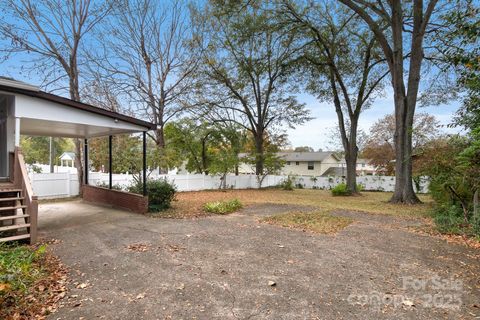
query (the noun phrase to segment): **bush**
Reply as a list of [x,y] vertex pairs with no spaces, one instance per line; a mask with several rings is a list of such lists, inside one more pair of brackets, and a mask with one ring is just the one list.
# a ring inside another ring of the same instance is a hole
[[294,184],[293,180],[291,176],[289,176],[279,184],[278,187],[283,189],[284,190],[292,191],[294,188]]
[[437,207],[434,211],[434,221],[438,230],[443,233],[452,234],[461,234],[463,227],[462,227],[465,223],[463,216],[463,212],[460,206],[454,205],[449,206],[441,206]]
[[[171,183],[166,179],[159,179],[153,180],[147,180],[147,190],[149,201],[149,212],[158,212],[170,208],[171,202],[175,200],[176,189],[175,185]],[[143,183],[136,183],[129,187],[128,190],[130,192],[142,194],[143,190]]]
[[[109,189],[109,183],[105,182],[102,181],[102,182],[97,183],[97,187],[105,188]],[[117,184],[113,184],[112,186],[112,190],[123,191],[123,189],[121,185]]]
[[[352,194],[351,192],[347,190],[347,185],[344,183],[340,183],[340,184],[333,188],[331,190],[333,196],[348,196]],[[359,192],[363,191],[364,188],[362,184],[357,184],[357,192]]]
[[225,214],[230,213],[242,208],[243,206],[241,202],[237,199],[231,199],[233,200],[218,201],[205,203],[203,207],[204,211],[211,213],[220,214]]
[[340,183],[331,190],[333,196],[346,196],[351,195],[351,192],[347,190],[347,185],[344,183]]

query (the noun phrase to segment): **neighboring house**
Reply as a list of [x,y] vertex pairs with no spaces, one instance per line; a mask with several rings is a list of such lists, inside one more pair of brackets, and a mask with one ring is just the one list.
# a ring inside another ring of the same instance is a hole
[[61,166],[72,167],[72,169],[75,165],[75,153],[73,152],[64,152],[60,157],[60,164]]
[[[334,152],[279,152],[277,155],[284,160],[285,164],[279,173],[285,175],[297,175],[320,176],[326,172],[331,167],[338,167],[341,160],[336,156]],[[239,167],[239,173],[248,174],[252,174],[255,172],[253,166],[243,163]],[[240,157],[245,156],[245,154],[241,154]]]
[[[346,176],[346,168],[345,159],[337,156],[335,152],[327,151],[322,152],[281,152],[277,154],[280,157],[285,161],[285,163],[279,174],[288,175],[321,176]],[[371,175],[375,174],[375,167],[369,164],[369,159],[358,159],[357,164],[357,175]],[[245,174],[254,174],[254,168],[244,163],[239,166],[239,172]]]
[[[378,174],[378,170],[377,169],[374,165],[370,164],[371,159],[366,159],[358,158],[357,160],[357,164],[356,168],[357,176],[373,175],[377,175]],[[345,169],[345,174],[342,175],[346,175],[346,163],[344,159],[342,159],[340,166]]]
[[285,164],[281,172],[282,174],[291,175],[322,176],[330,167],[337,167],[341,160],[332,152],[284,152],[277,155],[285,160]]

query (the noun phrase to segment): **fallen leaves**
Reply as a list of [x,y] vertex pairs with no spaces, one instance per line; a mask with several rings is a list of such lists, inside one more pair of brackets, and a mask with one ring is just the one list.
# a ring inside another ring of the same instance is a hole
[[4,291],[5,294],[0,297],[0,319],[9,320],[16,320],[45,319],[47,315],[56,311],[59,301],[65,297],[67,289],[67,269],[63,266],[58,258],[47,252],[35,265],[36,269],[43,275],[24,292],[17,290],[11,291],[10,284],[0,283],[0,292]]
[[420,234],[434,237],[442,239],[450,243],[460,244],[468,247],[476,249],[480,249],[480,241],[472,237],[469,237],[465,235],[443,234],[438,231],[431,225],[420,227],[412,227],[408,228],[409,231]]
[[126,247],[127,250],[135,252],[145,252],[149,250],[150,248],[150,244],[146,243],[134,243],[136,244],[131,244]]
[[7,291],[11,289],[11,285],[7,283],[0,283],[0,292],[5,291]]

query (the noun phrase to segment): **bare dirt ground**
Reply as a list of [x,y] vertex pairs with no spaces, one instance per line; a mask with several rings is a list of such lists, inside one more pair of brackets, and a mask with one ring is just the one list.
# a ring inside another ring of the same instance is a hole
[[355,221],[336,235],[321,235],[284,228],[259,222],[264,216],[308,208],[283,204],[253,204],[232,215],[184,219],[151,218],[74,201],[63,203],[42,204],[40,208],[40,236],[59,239],[49,247],[70,268],[71,288],[59,310],[48,319],[480,319],[480,251],[435,238],[410,232],[406,227],[418,224],[418,220],[337,210],[331,214],[351,217]]

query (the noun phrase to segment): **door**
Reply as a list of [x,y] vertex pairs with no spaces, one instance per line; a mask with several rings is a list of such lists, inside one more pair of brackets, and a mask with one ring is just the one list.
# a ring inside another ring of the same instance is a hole
[[8,177],[9,174],[8,169],[8,162],[7,141],[7,116],[8,118],[7,109],[7,104],[5,103],[6,99],[0,99],[0,179],[3,178]]

